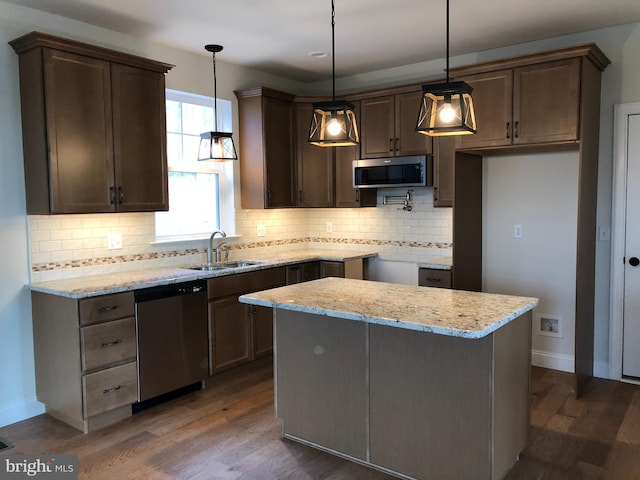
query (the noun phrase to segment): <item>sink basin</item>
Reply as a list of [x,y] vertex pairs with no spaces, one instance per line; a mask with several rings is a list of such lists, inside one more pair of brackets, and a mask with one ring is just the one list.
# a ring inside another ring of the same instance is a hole
[[263,263],[264,262],[254,261],[232,261],[230,262],[223,262],[221,265],[226,268],[239,268],[256,265]]
[[251,266],[258,265],[264,263],[260,261],[227,261],[229,262],[224,262],[212,264],[205,264],[192,266],[188,267],[184,267],[192,270],[207,271],[213,271],[226,270]]
[[191,270],[210,271],[225,270],[229,268],[219,265],[209,265],[203,264],[205,265],[199,265],[187,267],[183,267]]

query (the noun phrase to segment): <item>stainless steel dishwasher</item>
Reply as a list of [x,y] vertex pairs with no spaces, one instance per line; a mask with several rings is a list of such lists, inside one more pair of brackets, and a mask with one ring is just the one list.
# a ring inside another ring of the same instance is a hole
[[138,358],[138,400],[141,402],[201,381],[208,377],[208,341],[206,281],[193,281],[143,289],[135,291]]

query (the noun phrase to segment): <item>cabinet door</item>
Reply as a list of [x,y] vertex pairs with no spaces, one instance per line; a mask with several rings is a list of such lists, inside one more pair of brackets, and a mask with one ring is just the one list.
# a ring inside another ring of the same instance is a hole
[[294,130],[293,113],[293,106],[291,102],[269,97],[263,97],[263,129],[264,155],[266,182],[266,207],[270,208],[289,207],[296,205],[295,168],[293,150],[293,134]]
[[[360,158],[360,145],[345,147],[335,147],[335,206],[344,208],[363,207],[375,207],[377,200],[377,189],[355,189],[353,186],[353,161]],[[360,102],[354,102],[355,109],[357,118],[361,118],[360,113]]]
[[166,132],[164,74],[118,64],[112,64],[112,76],[114,147],[116,182],[115,198],[118,211],[149,211],[168,210],[168,182],[166,148]]
[[395,147],[394,114],[394,96],[385,96],[361,100],[361,158],[379,158],[393,156]]
[[453,202],[454,168],[456,143],[456,137],[452,136],[442,136],[434,139],[434,207],[453,207]]
[[467,76],[461,79],[470,85],[473,89],[472,94],[478,132],[473,135],[461,135],[460,140],[461,148],[472,147],[486,147],[510,145],[513,133],[512,110],[513,71],[509,69]]
[[50,213],[88,213],[113,211],[115,207],[110,202],[110,190],[114,185],[114,177],[110,70],[108,62],[74,54],[44,48],[44,88],[47,138],[49,153],[49,195]]
[[315,146],[308,142],[309,129],[312,112],[312,105],[308,103],[296,103],[297,147],[296,153],[297,161],[298,191],[298,207],[334,207],[334,183],[333,148]]
[[273,308],[249,305],[247,305],[252,320],[253,334],[253,357],[254,359],[271,354],[273,351]]
[[344,263],[336,261],[322,261],[320,265],[320,278],[333,277],[339,277],[344,278],[345,274]]
[[395,156],[420,155],[430,154],[432,151],[432,137],[421,134],[416,131],[416,127],[419,109],[421,104],[422,92],[418,91],[395,95],[395,129],[396,135],[395,152]]
[[244,304],[239,303],[236,295],[209,302],[210,367],[208,371],[210,375],[233,367],[249,361],[251,357],[250,338],[250,317]]
[[514,73],[514,133],[513,144],[522,144],[573,141],[578,139],[579,100],[580,94],[580,58],[574,58],[515,68]]

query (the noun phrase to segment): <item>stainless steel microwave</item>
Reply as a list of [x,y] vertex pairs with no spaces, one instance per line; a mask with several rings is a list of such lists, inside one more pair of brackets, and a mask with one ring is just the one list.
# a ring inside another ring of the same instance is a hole
[[353,188],[415,187],[427,186],[427,157],[423,155],[421,156],[412,156],[357,160],[353,160]]

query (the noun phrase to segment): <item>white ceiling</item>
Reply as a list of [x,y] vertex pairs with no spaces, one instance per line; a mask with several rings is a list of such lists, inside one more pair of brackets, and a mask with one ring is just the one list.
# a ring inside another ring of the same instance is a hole
[[[311,51],[331,53],[331,0],[6,0],[12,3],[34,8],[164,44],[210,56],[204,49],[204,44],[215,43],[225,46],[216,59],[248,66],[303,82],[322,80],[331,77],[331,57],[315,58],[310,56]],[[336,76],[345,76],[445,57],[445,0],[336,0],[335,28],[336,44]],[[450,39],[452,56],[594,29],[640,21],[640,0],[450,0]]]

